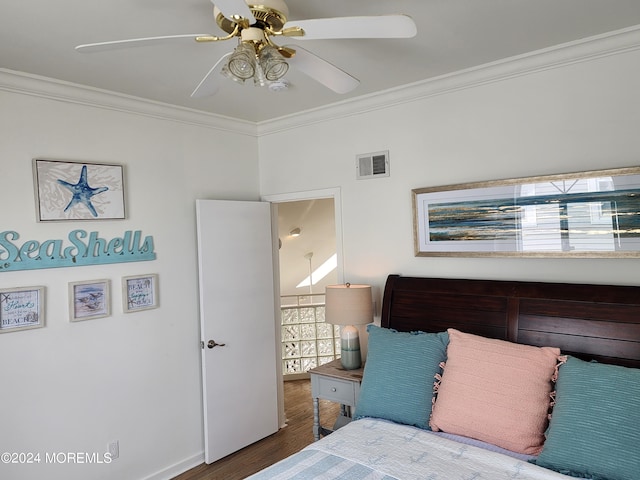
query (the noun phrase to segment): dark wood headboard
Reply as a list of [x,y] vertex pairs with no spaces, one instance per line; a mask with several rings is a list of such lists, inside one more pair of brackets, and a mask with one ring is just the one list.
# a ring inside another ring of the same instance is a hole
[[389,275],[385,288],[382,309],[381,326],[402,331],[416,331],[437,332],[451,328],[470,333],[530,345],[559,347],[563,353],[589,360],[640,368],[640,286],[622,286],[483,280],[407,277]]

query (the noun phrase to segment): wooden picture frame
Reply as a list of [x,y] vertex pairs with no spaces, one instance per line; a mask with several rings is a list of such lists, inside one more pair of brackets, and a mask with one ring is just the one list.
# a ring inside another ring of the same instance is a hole
[[107,220],[122,219],[126,217],[125,210],[124,166],[115,164],[39,159],[33,159],[33,168],[37,218],[38,222],[80,220]]
[[41,328],[45,326],[45,287],[41,286],[27,287],[4,289],[0,289],[0,333],[5,333],[29,329]]
[[105,278],[100,280],[71,282],[69,285],[69,309],[70,321],[74,322],[107,317],[111,315],[110,281]]
[[624,168],[433,187],[412,190],[412,200],[414,224],[414,252],[416,256],[472,256],[571,257],[640,257],[640,167]]
[[144,275],[127,276],[122,278],[122,287],[123,309],[124,313],[129,313],[157,308],[159,304],[158,299],[158,274],[146,274]]

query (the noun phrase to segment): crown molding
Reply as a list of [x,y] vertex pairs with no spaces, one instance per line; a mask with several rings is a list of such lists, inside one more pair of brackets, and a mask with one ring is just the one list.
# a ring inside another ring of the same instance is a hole
[[77,104],[155,118],[169,121],[182,123],[255,137],[257,133],[257,128],[255,123],[177,106],[153,101],[95,88],[12,70],[0,68],[0,90],[58,101]]
[[567,66],[640,49],[640,25],[511,57],[418,82],[336,103],[327,106],[258,123],[258,137],[282,131],[382,109],[481,85],[502,81],[512,78]]
[[640,49],[640,25],[508,58],[368,95],[362,96],[314,109],[256,123],[149,100],[16,71],[0,68],[0,90],[139,115],[256,137],[261,136],[386,108],[512,78],[633,51]]

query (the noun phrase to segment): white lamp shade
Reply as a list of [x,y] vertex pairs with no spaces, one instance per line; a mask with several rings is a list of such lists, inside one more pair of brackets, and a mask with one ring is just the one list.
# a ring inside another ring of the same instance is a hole
[[372,293],[371,286],[367,285],[341,284],[343,285],[331,285],[326,287],[325,294],[325,322],[337,325],[359,325],[371,323],[373,320],[373,312]]

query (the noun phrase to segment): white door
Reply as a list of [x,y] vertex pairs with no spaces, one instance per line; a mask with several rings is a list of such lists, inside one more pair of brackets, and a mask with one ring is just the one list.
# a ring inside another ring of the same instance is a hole
[[277,431],[278,425],[274,284],[270,204],[265,202],[196,200],[199,271],[200,303],[205,436],[205,462],[211,463]]

